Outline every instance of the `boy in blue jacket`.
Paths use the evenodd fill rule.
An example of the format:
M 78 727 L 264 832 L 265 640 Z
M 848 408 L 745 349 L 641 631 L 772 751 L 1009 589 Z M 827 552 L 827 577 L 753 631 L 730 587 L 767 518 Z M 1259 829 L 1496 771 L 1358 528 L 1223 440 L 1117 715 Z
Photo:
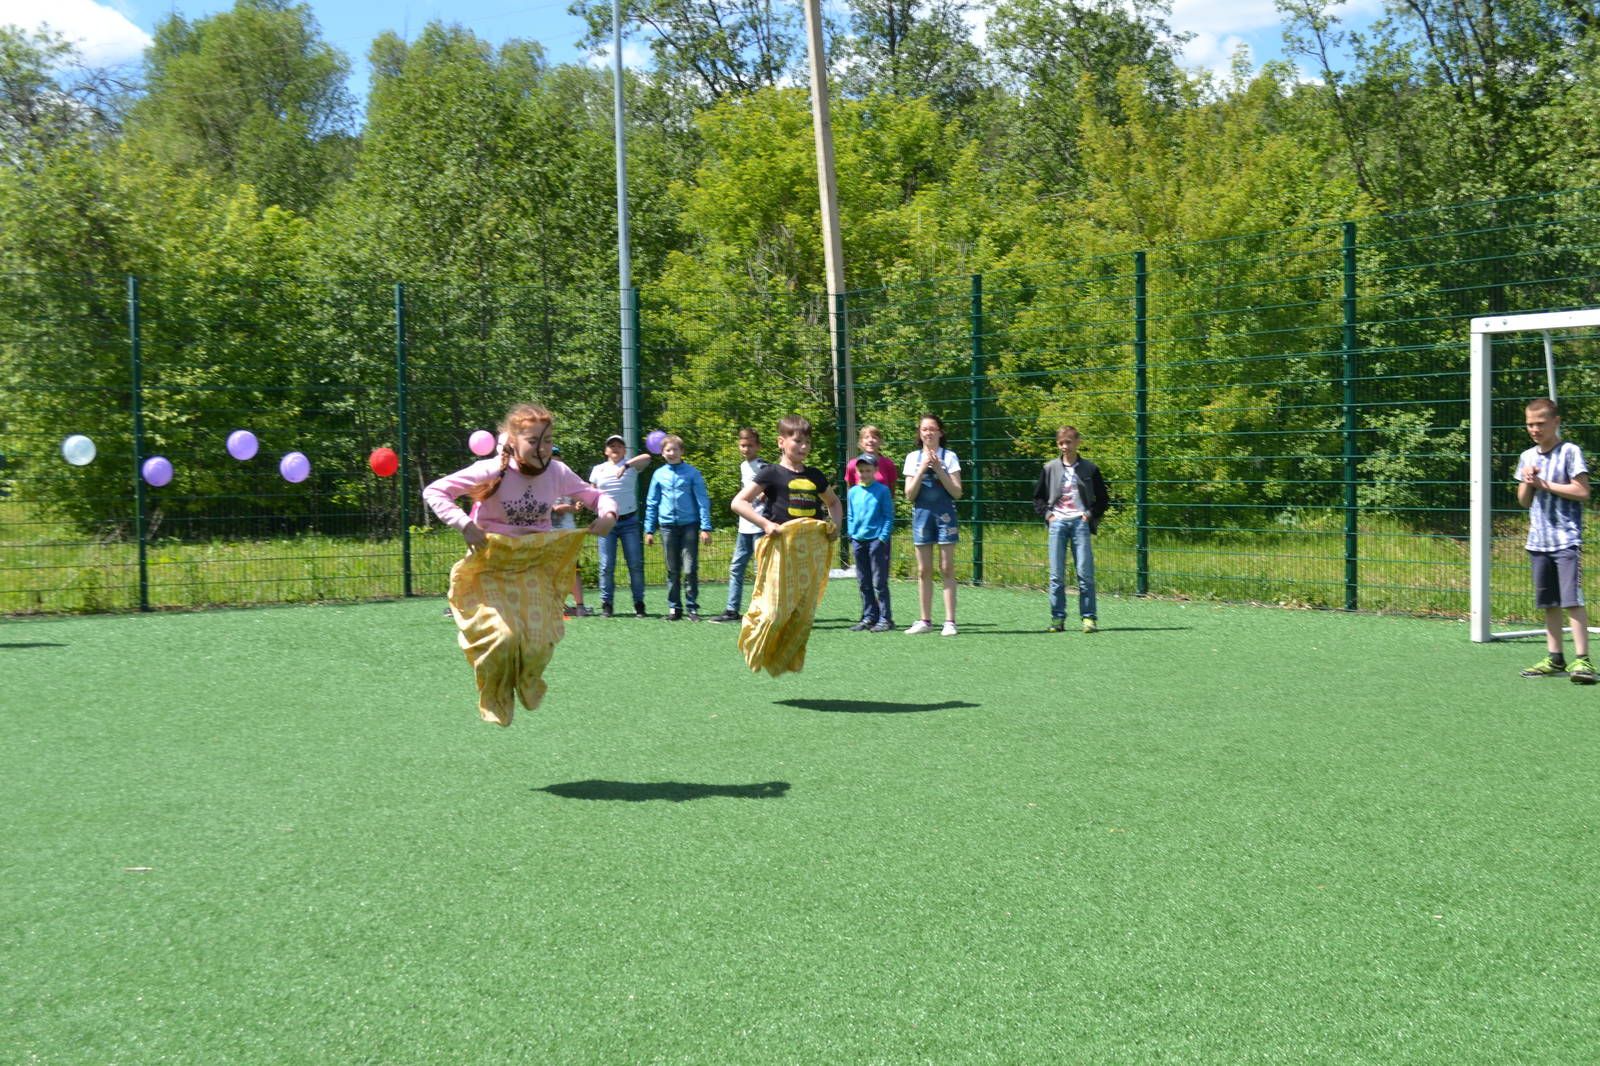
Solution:
M 861 620 L 850 629 L 856 631 L 886 632 L 894 629 L 888 586 L 891 535 L 894 515 L 894 504 L 891 492 L 878 478 L 878 462 L 870 456 L 855 460 L 854 468 L 858 481 L 847 493 L 847 532 L 853 543 L 854 560 L 862 604 Z
M 661 453 L 666 465 L 657 470 L 648 489 L 644 527 L 646 545 L 653 545 L 656 528 L 661 529 L 667 574 L 668 621 L 682 620 L 686 606 L 689 621 L 698 621 L 698 554 L 700 544 L 710 544 L 712 530 L 708 492 L 704 477 L 698 469 L 683 461 L 684 441 L 674 434 L 664 439 Z

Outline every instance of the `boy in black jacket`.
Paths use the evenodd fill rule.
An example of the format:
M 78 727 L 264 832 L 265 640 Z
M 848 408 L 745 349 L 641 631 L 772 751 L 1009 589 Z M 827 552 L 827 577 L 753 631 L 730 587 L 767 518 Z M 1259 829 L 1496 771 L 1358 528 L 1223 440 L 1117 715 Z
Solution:
M 1078 454 L 1080 437 L 1077 428 L 1065 425 L 1056 431 L 1056 442 L 1061 456 L 1044 464 L 1034 491 L 1035 512 L 1046 520 L 1048 529 L 1049 589 L 1051 617 L 1050 632 L 1064 632 L 1066 611 L 1064 576 L 1066 551 L 1071 546 L 1078 590 L 1078 604 L 1084 634 L 1097 632 L 1097 617 L 1092 537 L 1109 504 L 1109 493 L 1098 466 Z

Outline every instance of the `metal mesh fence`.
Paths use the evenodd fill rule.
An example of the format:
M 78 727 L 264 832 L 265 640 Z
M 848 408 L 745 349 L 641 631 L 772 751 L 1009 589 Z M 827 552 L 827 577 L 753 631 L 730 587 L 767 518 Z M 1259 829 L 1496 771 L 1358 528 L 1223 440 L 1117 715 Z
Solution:
M 1458 615 L 1467 611 L 1467 335 L 1470 316 L 1600 305 L 1600 190 L 1582 190 L 1158 248 L 847 294 L 838 328 L 853 364 L 855 422 L 878 426 L 897 465 L 915 445 L 918 416 L 939 414 L 963 468 L 961 578 L 1034 587 L 1045 581 L 1045 536 L 1031 497 L 1058 425 L 1073 424 L 1111 483 L 1116 505 L 1095 542 L 1101 590 Z M 419 487 L 471 460 L 465 438 L 523 399 L 554 409 L 564 460 L 585 475 L 623 419 L 618 295 L 490 285 L 13 275 L 0 285 L 0 612 L 100 610 L 440 594 L 461 540 L 424 513 Z M 815 294 L 648 291 L 639 294 L 640 418 L 678 433 L 710 485 L 719 530 L 732 530 L 725 503 L 738 490 L 736 428 L 758 427 L 773 458 L 777 417 L 797 411 L 816 425 L 814 462 L 833 476 L 854 453 L 833 383 L 828 304 Z M 1495 368 L 1496 537 L 1495 614 L 1530 614 L 1511 468 L 1524 443 L 1521 403 L 1546 389 L 1542 338 L 1499 338 Z M 1579 334 L 1553 338 L 1567 436 L 1584 445 L 1595 439 L 1598 337 Z M 99 455 L 83 468 L 64 463 L 59 444 L 71 432 L 92 437 Z M 706 583 L 725 574 L 730 538 L 720 532 L 700 564 Z M 260 437 L 261 454 L 243 462 L 227 454 L 227 434 L 243 427 Z M 395 447 L 403 462 L 394 478 L 374 477 L 365 459 L 378 446 Z M 152 488 L 137 473 L 153 454 L 172 460 L 173 483 Z M 309 457 L 311 477 L 291 484 L 277 470 L 289 450 Z M 912 573 L 909 537 L 896 536 L 895 573 Z M 659 553 L 647 553 L 649 580 L 661 579 Z

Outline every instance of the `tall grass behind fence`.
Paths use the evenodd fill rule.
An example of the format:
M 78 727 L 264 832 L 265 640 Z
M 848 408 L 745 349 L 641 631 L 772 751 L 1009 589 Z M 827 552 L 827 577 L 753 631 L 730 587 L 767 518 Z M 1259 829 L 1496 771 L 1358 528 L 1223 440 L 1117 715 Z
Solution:
M 846 294 L 834 306 L 815 293 L 643 291 L 637 294 L 640 424 L 678 432 L 709 481 L 718 527 L 732 529 L 725 502 L 738 490 L 734 430 L 755 424 L 772 459 L 776 418 L 794 410 L 817 425 L 813 461 L 835 476 L 851 454 L 834 379 L 834 341 L 843 342 L 853 362 L 855 422 L 878 424 L 896 463 L 916 445 L 917 416 L 938 413 L 963 466 L 961 577 L 1023 586 L 1044 583 L 1044 535 L 1030 498 L 1058 425 L 1073 424 L 1112 484 L 1116 505 L 1095 544 L 1103 590 L 1450 614 L 1466 612 L 1468 318 L 1600 305 L 1600 190 L 1580 190 L 1005 269 Z M 557 293 L 526 286 L 194 278 L 97 278 L 13 275 L 0 282 L 0 611 L 84 610 L 440 593 L 461 541 L 426 515 L 417 492 L 430 479 L 470 461 L 465 438 L 523 398 L 551 406 L 567 463 L 584 475 L 622 420 L 620 305 L 615 291 Z M 1543 339 L 1510 335 L 1495 341 L 1496 615 L 1528 614 L 1522 528 L 1509 473 L 1524 444 L 1522 401 L 1546 391 Z M 1552 343 L 1568 435 L 1599 454 L 1600 337 L 1558 334 Z M 65 465 L 58 446 L 69 432 L 92 436 L 101 453 L 88 468 Z M 138 481 L 138 462 L 155 453 L 171 458 L 178 475 L 162 489 Z M 236 427 L 257 432 L 263 452 L 245 463 L 227 456 L 225 438 Z M 310 457 L 313 476 L 296 486 L 278 477 L 277 462 L 290 449 Z M 376 479 L 365 458 L 378 445 L 401 452 L 399 476 Z M 726 531 L 703 555 L 702 577 L 720 578 L 728 551 Z M 897 570 L 909 573 L 909 537 L 900 535 Z
M 562 460 L 584 478 L 601 455 L 603 439 L 621 428 L 619 320 L 616 293 L 558 294 L 534 287 L 435 285 L 404 285 L 400 291 L 403 351 L 405 394 L 400 396 L 397 356 L 391 340 L 390 374 L 393 393 L 388 418 L 396 423 L 400 409 L 407 414 L 407 492 L 396 505 L 404 508 L 408 542 L 396 556 L 409 559 L 413 573 L 409 593 L 444 594 L 450 567 L 463 553 L 460 535 L 438 524 L 420 499 L 421 486 L 474 460 L 467 443 L 473 429 L 493 429 L 512 402 L 540 402 L 556 414 L 555 441 L 562 449 Z

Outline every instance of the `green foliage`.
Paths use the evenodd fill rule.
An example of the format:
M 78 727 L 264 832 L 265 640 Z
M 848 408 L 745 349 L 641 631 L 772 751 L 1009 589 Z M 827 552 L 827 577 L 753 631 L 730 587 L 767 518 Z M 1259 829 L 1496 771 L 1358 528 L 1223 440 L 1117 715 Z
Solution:
M 1472 314 L 1600 303 L 1593 260 L 1600 238 L 1585 195 L 1507 196 L 1506 192 L 1596 180 L 1596 30 L 1582 4 L 1408 2 L 1367 35 L 1348 35 L 1318 2 L 1292 4 L 1296 47 L 1322 71 L 1315 85 L 1284 65 L 1222 77 L 1182 74 L 1165 6 L 1078 0 L 1007 0 L 995 10 L 982 51 L 970 40 L 960 1 L 855 3 L 834 42 L 834 131 L 857 422 L 879 423 L 893 452 L 911 447 L 916 416 L 937 411 L 996 508 L 1020 495 L 1057 424 L 1072 422 L 1115 483 L 1132 480 L 1132 253 L 1147 251 L 1149 415 L 1169 517 L 1206 526 L 1257 525 L 1293 506 L 1337 506 L 1342 490 L 1342 219 L 1359 218 L 1358 423 L 1364 506 L 1405 514 L 1449 505 L 1459 476 L 1457 399 L 1431 375 Z M 360 455 L 399 440 L 396 358 L 407 359 L 408 473 L 419 481 L 465 462 L 462 437 L 523 398 L 554 407 L 571 464 L 583 470 L 622 419 L 610 74 L 549 63 L 534 41 L 492 47 L 462 28 L 433 23 L 408 43 L 390 33 L 372 44 L 372 90 L 357 137 L 342 55 L 322 41 L 308 8 L 281 0 L 242 0 L 225 13 L 163 22 L 124 133 L 117 93 L 82 72 L 56 37 L 0 34 L 0 390 L 0 427 L 14 485 L 43 471 L 68 425 L 97 436 L 103 460 L 41 490 L 60 518 L 109 539 L 127 536 L 133 490 L 127 274 L 142 277 L 145 450 L 202 457 L 245 414 L 269 436 L 319 440 L 340 461 L 319 463 L 307 495 L 261 502 L 220 473 L 197 474 L 192 495 L 161 494 L 150 517 L 164 535 L 202 538 L 206 508 L 225 498 L 230 522 L 391 530 L 399 491 L 361 474 Z M 732 430 L 799 410 L 817 423 L 818 458 L 832 464 L 840 446 L 809 97 L 790 85 L 801 49 L 794 9 L 642 0 L 626 11 L 653 41 L 655 69 L 625 77 L 634 276 L 642 291 L 642 418 L 682 433 L 720 498 L 733 494 Z M 609 9 L 583 4 L 596 43 L 609 36 Z M 1381 210 L 1494 194 L 1447 212 Z M 981 319 L 974 319 L 973 275 L 982 275 Z
M 835 37 L 835 59 L 841 91 L 856 98 L 879 95 L 906 98 L 925 97 L 946 118 L 955 118 L 973 109 L 984 94 L 983 56 L 971 40 L 970 30 L 962 16 L 972 8 L 965 0 L 935 0 L 927 5 L 909 0 L 851 0 L 848 36 Z
M 221 182 L 252 185 L 265 202 L 304 212 L 319 204 L 347 169 L 354 150 L 348 134 L 354 104 L 344 84 L 350 70 L 347 58 L 321 40 L 310 6 L 283 0 L 237 0 L 233 9 L 191 22 L 176 13 L 161 23 L 146 57 L 147 91 L 129 116 L 130 137 L 177 172 L 201 171 Z
M 791 72 L 802 47 L 798 34 L 802 16 L 795 7 L 761 0 L 624 0 L 620 6 L 625 36 L 635 27 L 644 27 L 660 82 L 710 102 L 775 87 Z M 613 48 L 613 5 L 592 0 L 574 0 L 568 9 L 586 20 L 589 30 L 579 45 L 598 50 Z

